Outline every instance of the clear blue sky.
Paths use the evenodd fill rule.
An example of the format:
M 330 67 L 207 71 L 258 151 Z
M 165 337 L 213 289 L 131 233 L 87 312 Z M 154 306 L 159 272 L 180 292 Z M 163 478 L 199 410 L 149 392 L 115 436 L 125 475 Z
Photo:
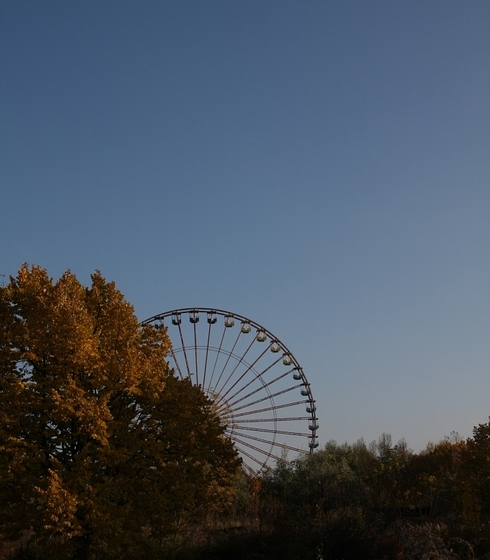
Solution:
M 371 440 L 388 431 L 417 451 L 455 430 L 465 437 L 490 414 L 490 1 L 288 1 L 37 1 L 4 0 L 0 9 L 0 274 L 15 274 L 23 262 L 41 264 L 55 278 L 69 268 L 86 284 L 94 268 L 115 281 L 142 319 L 169 309 L 196 305 L 227 309 L 249 317 L 268 328 L 292 350 L 310 380 L 319 411 L 321 442 Z

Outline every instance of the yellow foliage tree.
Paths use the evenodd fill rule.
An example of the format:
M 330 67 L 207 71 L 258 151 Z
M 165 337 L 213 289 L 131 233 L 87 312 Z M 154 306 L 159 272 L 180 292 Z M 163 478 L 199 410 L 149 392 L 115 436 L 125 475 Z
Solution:
M 211 509 L 220 495 L 219 488 L 226 489 L 239 464 L 231 442 L 223 436 L 223 428 L 203 392 L 186 381 L 178 380 L 168 368 L 165 358 L 171 346 L 165 330 L 140 325 L 131 306 L 111 282 L 106 282 L 99 272 L 93 273 L 91 286 L 87 289 L 68 271 L 55 283 L 41 267 L 23 265 L 16 278 L 0 289 L 0 534 L 12 541 L 28 530 L 39 550 L 49 551 L 49 558 L 149 558 L 161 552 L 162 543 L 183 519 L 198 519 Z

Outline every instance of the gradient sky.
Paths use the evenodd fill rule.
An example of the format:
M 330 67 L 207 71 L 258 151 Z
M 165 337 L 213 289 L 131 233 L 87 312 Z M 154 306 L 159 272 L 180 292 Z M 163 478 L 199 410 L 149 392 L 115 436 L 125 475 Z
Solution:
M 55 278 L 69 268 L 86 284 L 95 268 L 118 285 L 142 320 L 161 311 L 188 306 L 217 307 L 249 317 L 277 335 L 301 363 L 317 400 L 320 443 L 377 439 L 385 431 L 417 451 L 455 431 L 467 438 L 476 424 L 486 422 L 490 413 L 490 8 L 488 0 L 458 1 L 196 0 L 84 2 L 3 0 L 0 9 L 0 273 L 14 276 L 23 262 L 40 264 Z

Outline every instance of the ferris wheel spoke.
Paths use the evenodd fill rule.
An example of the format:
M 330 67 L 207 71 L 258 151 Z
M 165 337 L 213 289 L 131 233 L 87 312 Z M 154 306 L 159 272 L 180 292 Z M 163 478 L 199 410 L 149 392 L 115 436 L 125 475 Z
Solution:
M 211 333 L 212 323 L 210 319 L 209 321 L 209 314 L 208 316 L 208 330 L 206 347 L 205 358 L 204 366 L 203 379 L 202 386 L 204 389 L 206 379 L 207 369 L 208 359 L 210 347 L 210 343 Z
M 269 400 L 272 400 L 272 398 L 286 393 L 296 389 L 302 386 L 302 384 L 300 384 L 288 388 L 283 390 L 266 396 L 260 399 L 258 399 L 240 407 L 240 409 L 246 408 L 253 405 Z M 232 409 L 234 413 L 238 409 Z M 276 406 L 272 407 L 275 408 L 279 408 Z M 305 401 L 299 401 L 302 402 L 307 402 Z M 235 417 L 237 416 L 236 414 Z
M 295 417 L 273 418 L 266 418 L 254 419 L 240 420 L 240 424 L 243 423 L 267 422 L 276 423 L 274 422 L 283 421 L 291 421 L 306 420 L 310 420 L 311 416 L 304 416 L 300 417 Z
M 234 343 L 229 353 L 216 383 L 214 387 L 214 392 L 219 395 L 218 388 L 219 384 L 228 364 L 232 356 L 239 339 L 242 333 L 239 331 Z
M 229 403 L 229 407 L 233 407 L 237 404 L 244 401 L 249 397 L 269 387 L 274 383 L 280 380 L 289 375 L 291 371 L 287 371 L 274 379 L 266 383 L 254 390 L 243 396 L 239 399 L 235 401 Z M 230 397 L 230 399 L 236 396 L 243 390 L 252 383 L 248 383 L 247 386 L 243 387 L 241 390 Z M 235 411 L 241 408 L 241 407 L 237 408 L 234 408 Z M 257 377 L 261 376 L 266 370 Z M 254 382 L 257 378 L 253 380 Z
M 242 467 L 246 472 L 247 475 L 253 478 L 254 477 L 256 476 L 256 472 L 244 461 L 242 459 Z
M 220 397 L 218 400 L 218 404 L 221 399 L 225 398 L 228 394 L 249 372 L 253 370 L 253 368 L 258 361 L 265 355 L 270 347 L 270 344 L 255 360 L 255 361 L 250 364 L 247 368 L 238 378 L 232 386 L 228 388 L 228 390 L 224 393 L 220 393 Z M 252 341 L 252 345 L 253 343 L 255 341 Z M 269 368 L 271 367 L 273 366 L 269 366 Z M 261 375 L 264 373 L 260 374 Z
M 189 363 L 186 350 L 186 346 L 184 342 L 184 339 L 181 326 L 181 320 L 180 315 L 177 320 L 177 323 L 180 337 L 182 346 L 183 353 L 187 369 L 188 376 L 190 379 L 191 373 Z
M 238 446 L 236 446 L 239 450 L 241 454 L 245 456 L 255 463 L 259 465 L 260 468 L 262 468 L 266 465 L 267 461 L 262 461 L 251 455 L 246 451 Z M 247 465 L 248 469 L 256 476 L 257 472 L 253 470 L 250 466 Z
M 240 426 L 233 429 L 236 430 L 243 430 L 255 432 L 268 433 L 275 433 L 283 435 L 295 436 L 306 437 L 310 437 L 309 433 L 291 431 L 279 430 L 263 428 L 253 427 Z
M 287 449 L 291 451 L 302 452 L 304 452 L 304 450 L 295 447 L 287 444 L 273 441 L 264 439 L 249 435 L 243 434 L 237 434 L 241 437 L 270 445 L 284 449 Z
M 219 382 L 216 385 L 216 392 L 221 395 L 224 389 L 232 377 L 239 366 L 244 360 L 247 354 L 253 345 L 256 339 L 254 337 L 248 347 L 242 355 L 240 360 L 236 364 L 228 376 L 225 382 L 222 386 L 218 388 Z M 223 369 L 225 369 L 231 356 L 230 355 Z M 239 336 L 243 333 L 240 331 Z M 233 346 L 232 353 L 234 349 Z
M 295 402 L 288 403 L 277 405 L 272 405 L 272 406 L 260 409 L 255 409 L 250 411 L 246 411 L 239 414 L 235 414 L 235 411 L 232 412 L 233 418 L 238 419 L 242 418 L 243 416 L 247 416 L 268 411 L 291 407 L 300 404 L 304 404 L 309 401 L 297 401 Z
M 265 373 L 270 370 L 281 361 L 281 356 L 273 362 L 259 373 L 254 376 L 251 380 L 241 387 L 232 395 L 227 399 L 230 400 L 234 398 L 246 389 L 251 385 L 258 380 L 262 381 L 262 386 L 248 394 L 243 397 L 235 402 L 235 403 L 239 402 L 244 399 L 248 396 L 256 392 L 264 389 L 265 387 L 286 376 L 294 370 L 286 372 L 277 378 L 267 383 L 263 382 L 262 378 Z M 234 388 L 231 386 L 230 390 Z
M 181 379 L 184 379 L 180 366 L 176 358 L 173 348 L 171 348 L 170 352 L 173 360 Z
M 281 458 L 276 455 L 272 452 L 272 447 L 274 446 L 273 442 L 268 442 L 268 446 L 269 444 L 271 446 L 271 450 L 267 451 L 260 448 L 250 443 L 241 440 L 235 436 L 235 441 L 246 447 L 264 455 L 268 457 L 271 457 L 277 460 L 281 460 Z
M 245 441 L 256 441 L 261 443 L 265 443 L 266 445 L 270 447 L 274 446 L 276 439 L 276 433 L 273 433 L 268 439 L 264 439 L 264 437 L 258 437 L 258 435 L 253 435 L 246 433 L 242 433 L 234 429 L 227 432 L 228 437 L 232 437 L 235 439 L 238 437 L 244 438 Z
M 192 312 L 193 314 L 192 319 L 193 317 L 193 323 L 194 345 L 194 349 L 195 367 L 196 385 L 199 385 L 198 359 L 197 346 L 197 323 L 198 317 L 197 312 Z M 191 319 L 191 314 L 190 317 Z
M 221 337 L 220 343 L 218 348 L 215 354 L 215 358 L 212 372 L 210 380 L 207 388 L 205 389 L 209 392 L 211 390 L 211 386 L 213 378 L 214 377 L 218 361 L 222 349 L 225 336 L 227 330 L 226 323 L 223 327 L 223 331 Z

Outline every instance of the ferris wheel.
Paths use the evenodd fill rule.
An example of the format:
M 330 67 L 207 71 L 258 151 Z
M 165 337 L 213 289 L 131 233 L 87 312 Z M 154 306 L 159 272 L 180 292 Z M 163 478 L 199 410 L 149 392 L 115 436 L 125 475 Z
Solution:
M 213 403 L 225 427 L 225 433 L 233 442 L 242 459 L 243 468 L 252 476 L 273 466 L 274 462 L 292 453 L 297 454 L 311 453 L 318 446 L 317 439 L 318 422 L 315 403 L 311 389 L 303 370 L 293 355 L 283 343 L 268 330 L 254 321 L 235 313 L 211 308 L 183 308 L 161 313 L 147 319 L 142 323 L 166 328 L 172 344 L 168 360 L 169 365 L 180 378 L 190 378 L 193 384 L 200 386 Z

